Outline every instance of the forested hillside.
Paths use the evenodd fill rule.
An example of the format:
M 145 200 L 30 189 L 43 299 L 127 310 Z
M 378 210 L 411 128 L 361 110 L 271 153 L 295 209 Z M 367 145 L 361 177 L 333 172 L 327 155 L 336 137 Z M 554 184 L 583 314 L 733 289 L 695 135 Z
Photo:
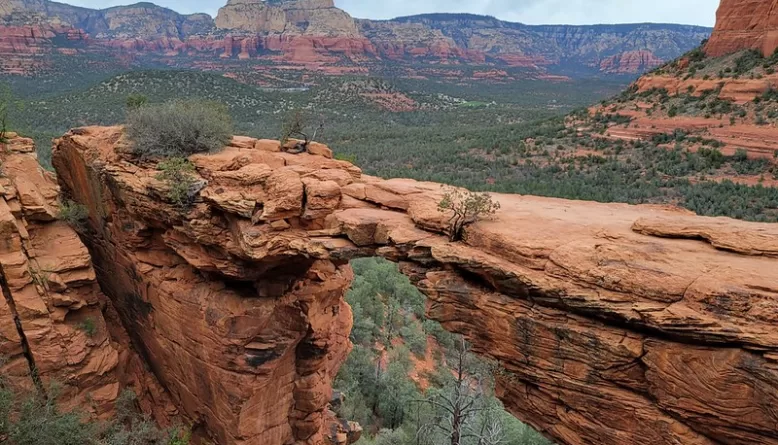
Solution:
M 735 150 L 721 153 L 721 142 L 714 137 L 695 135 L 671 126 L 646 138 L 601 137 L 605 132 L 634 131 L 628 102 L 650 100 L 652 92 L 638 94 L 632 89 L 618 95 L 624 84 L 596 81 L 559 82 L 537 81 L 497 83 L 474 80 L 454 82 L 447 78 L 413 79 L 313 76 L 304 83 L 293 74 L 281 80 L 278 87 L 257 87 L 252 73 L 235 78 L 209 73 L 163 70 L 121 74 L 74 91 L 37 97 L 22 90 L 19 106 L 10 107 L 10 125 L 21 132 L 36 137 L 41 153 L 41 163 L 47 164 L 49 141 L 73 126 L 123 123 L 128 95 L 145 95 L 152 104 L 179 98 L 195 98 L 227 104 L 238 133 L 263 138 L 280 138 L 283 120 L 296 110 L 303 110 L 311 125 L 322 126 L 317 138 L 331 146 L 339 157 L 355 161 L 366 173 L 387 177 L 407 177 L 465 186 L 473 189 L 610 202 L 677 204 L 704 215 L 723 216 L 773 222 L 778 218 L 778 192 L 770 186 L 777 173 L 772 158 L 753 159 Z M 705 105 L 708 114 L 728 106 L 730 115 L 742 107 L 725 100 L 691 96 L 671 98 L 655 114 L 678 112 Z M 753 105 L 767 120 L 772 95 Z M 609 96 L 614 98 L 590 115 L 583 107 Z

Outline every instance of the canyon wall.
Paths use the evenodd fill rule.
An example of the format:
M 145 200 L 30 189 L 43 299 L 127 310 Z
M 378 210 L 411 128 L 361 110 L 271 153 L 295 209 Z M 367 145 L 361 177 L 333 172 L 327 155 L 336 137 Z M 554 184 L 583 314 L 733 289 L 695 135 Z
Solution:
M 87 146 L 106 156 L 109 163 L 119 159 L 111 152 L 122 131 L 110 128 L 97 134 L 76 131 L 60 141 L 54 163 L 67 194 L 90 209 L 88 228 L 82 235 L 98 267 L 98 282 L 111 299 L 128 331 L 142 350 L 147 363 L 182 412 L 197 428 L 203 426 L 218 444 L 342 444 L 354 440 L 359 427 L 338 422 L 328 410 L 332 395 L 331 383 L 350 350 L 351 310 L 342 298 L 353 276 L 347 264 L 302 257 L 290 247 L 296 237 L 284 234 L 283 217 L 292 215 L 293 193 L 303 191 L 286 171 L 274 183 L 290 196 L 277 203 L 274 222 L 261 228 L 279 236 L 271 245 L 258 244 L 260 233 L 234 239 L 233 235 L 250 226 L 254 204 L 240 197 L 262 192 L 256 176 L 248 179 L 215 165 L 212 172 L 219 177 L 209 189 L 201 192 L 238 213 L 222 212 L 205 204 L 193 212 L 183 211 L 165 202 L 165 185 L 157 182 L 154 171 L 125 163 L 99 166 L 85 159 Z M 225 186 L 246 185 L 246 189 L 226 192 Z M 207 183 L 196 183 L 198 190 Z
M 328 148 L 315 144 L 311 155 L 279 153 L 278 142 L 237 137 L 220 153 L 190 157 L 197 170 L 189 189 L 192 205 L 183 207 L 168 199 L 168 185 L 158 180 L 155 163 L 132 160 L 121 127 L 75 129 L 57 141 L 53 157 L 64 192 L 91 210 L 82 238 L 92 253 L 99 282 L 152 369 L 184 414 L 212 433 L 220 444 L 319 444 L 334 435 L 348 442 L 348 431 L 328 423 L 327 403 L 332 378 L 348 352 L 351 315 L 342 298 L 352 276 L 346 262 L 355 257 L 379 255 L 400 263 L 402 269 L 429 298 L 428 315 L 451 331 L 465 334 L 477 352 L 498 362 L 497 393 L 511 412 L 561 444 L 778 444 L 778 333 L 778 229 L 773 225 L 701 217 L 670 207 L 591 203 L 525 196 L 495 195 L 502 207 L 497 216 L 466 228 L 465 241 L 451 243 L 445 235 L 448 216 L 436 211 L 443 192 L 439 184 L 372 178 L 347 162 L 333 160 Z
M 0 145 L 0 282 L 3 297 L 0 301 L 0 354 L 3 358 L 0 371 L 14 389 L 24 392 L 39 388 L 46 393 L 56 384 L 63 408 L 75 408 L 96 418 L 107 419 L 114 414 L 114 403 L 122 391 L 128 389 L 135 392 L 142 408 L 164 426 L 178 411 L 135 351 L 113 307 L 99 289 L 89 253 L 75 232 L 63 221 L 58 221 L 59 191 L 54 175 L 45 171 L 38 165 L 32 140 L 9 134 L 9 141 Z
M 778 0 L 722 0 L 717 13 L 716 26 L 705 48 L 706 54 L 716 57 L 736 52 L 745 49 L 753 49 L 761 51 L 764 56 L 771 56 L 778 46 Z

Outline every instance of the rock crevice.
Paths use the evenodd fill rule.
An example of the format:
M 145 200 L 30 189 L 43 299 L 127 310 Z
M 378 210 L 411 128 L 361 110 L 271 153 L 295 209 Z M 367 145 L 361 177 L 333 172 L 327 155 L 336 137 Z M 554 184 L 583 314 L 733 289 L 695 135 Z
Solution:
M 2 265 L 0 265 L 0 289 L 4 298 L 18 335 L 21 352 L 28 364 L 29 370 L 29 374 L 35 387 L 38 392 L 45 393 L 45 389 L 39 376 L 38 369 L 23 327 L 21 319 L 19 315 Z
M 113 415 L 115 402 L 123 388 L 135 391 L 142 407 L 164 426 L 176 413 L 175 407 L 167 399 L 165 393 L 130 346 L 125 332 L 116 321 L 113 308 L 98 287 L 90 256 L 74 231 L 63 221 L 58 221 L 58 190 L 53 174 L 44 171 L 37 163 L 32 140 L 9 134 L 7 143 L 0 145 L 0 269 L 0 285 L 4 297 L 0 302 L 0 352 L 5 360 L 1 369 L 11 387 L 20 392 L 35 390 L 43 393 L 52 383 L 59 386 L 60 401 L 64 408 L 76 408 L 97 418 L 108 418 Z

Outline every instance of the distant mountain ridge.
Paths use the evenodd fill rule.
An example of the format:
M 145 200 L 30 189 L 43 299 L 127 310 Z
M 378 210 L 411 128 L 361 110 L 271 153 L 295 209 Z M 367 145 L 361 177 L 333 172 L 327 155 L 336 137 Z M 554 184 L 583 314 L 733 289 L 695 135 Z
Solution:
M 209 15 L 204 13 L 184 15 L 170 9 L 148 2 L 142 2 L 126 6 L 117 6 L 99 10 L 86 8 L 45 0 L 5 0 L 0 7 L 0 23 L 7 26 L 51 25 L 77 28 L 97 38 L 115 37 L 142 38 L 176 37 L 183 38 L 197 34 L 210 32 L 214 26 L 214 21 Z
M 229 0 L 214 19 L 206 14 L 184 15 L 149 2 L 97 10 L 44 0 L 5 0 L 0 7 L 0 55 L 9 54 L 16 60 L 20 55 L 62 50 L 62 41 L 80 42 L 84 51 L 100 47 L 125 54 L 144 53 L 168 56 L 183 55 L 243 60 L 275 56 L 276 61 L 299 63 L 359 64 L 371 60 L 375 61 L 452 63 L 523 67 L 575 74 L 637 74 L 657 66 L 695 47 L 710 34 L 711 28 L 672 24 L 570 25 L 528 25 L 503 21 L 490 16 L 436 13 L 382 20 L 355 19 L 334 5 L 333 0 Z

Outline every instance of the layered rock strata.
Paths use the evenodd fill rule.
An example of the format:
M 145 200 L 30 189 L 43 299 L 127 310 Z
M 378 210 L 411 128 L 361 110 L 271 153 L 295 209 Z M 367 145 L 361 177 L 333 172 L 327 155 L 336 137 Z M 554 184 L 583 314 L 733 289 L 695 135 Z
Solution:
M 130 157 L 121 127 L 75 129 L 58 141 L 53 157 L 63 189 L 91 210 L 84 238 L 98 267 L 98 279 L 153 369 L 184 413 L 200 421 L 221 443 L 318 444 L 325 440 L 329 384 L 349 349 L 350 310 L 341 298 L 352 277 L 346 262 L 353 257 L 379 255 L 396 261 L 429 298 L 428 314 L 452 331 L 464 334 L 478 352 L 499 363 L 498 394 L 510 411 L 559 443 L 570 444 L 778 444 L 776 404 L 778 391 L 778 229 L 773 225 L 695 216 L 673 208 L 580 202 L 524 196 L 496 195 L 503 208 L 495 218 L 467 227 L 464 242 L 450 243 L 445 235 L 447 216 L 436 211 L 443 192 L 439 184 L 371 178 L 347 162 L 333 160 L 327 147 L 316 146 L 313 154 L 293 155 L 279 152 L 277 142 L 237 137 L 219 154 L 191 156 L 197 172 L 191 186 L 192 206 L 182 209 L 167 199 L 167 185 L 158 181 L 155 163 L 137 163 Z
M 764 56 L 771 56 L 778 46 L 778 0 L 722 0 L 718 10 L 715 28 L 705 48 L 706 54 L 716 57 L 736 52 L 745 49 L 752 49 L 759 50 Z
M 351 310 L 342 298 L 353 277 L 346 263 L 299 256 L 289 246 L 296 237 L 284 235 L 286 217 L 295 215 L 295 196 L 303 194 L 303 186 L 290 171 L 278 171 L 272 182 L 278 201 L 266 201 L 263 229 L 279 235 L 272 245 L 253 247 L 251 236 L 234 238 L 252 219 L 257 203 L 250 200 L 265 187 L 253 171 L 247 177 L 220 164 L 230 152 L 211 158 L 200 159 L 220 178 L 201 194 L 219 202 L 231 210 L 223 211 L 204 203 L 185 213 L 165 202 L 166 186 L 155 179 L 156 171 L 121 161 L 114 180 L 108 172 L 119 155 L 111 150 L 121 136 L 121 129 L 107 129 L 92 133 L 87 130 L 72 133 L 60 141 L 55 161 L 60 179 L 68 193 L 90 209 L 88 229 L 83 236 L 100 271 L 98 278 L 104 292 L 109 295 L 135 343 L 140 345 L 148 365 L 192 423 L 205 426 L 218 444 L 307 444 L 338 443 L 339 428 L 332 428 L 328 405 L 331 399 L 331 383 L 350 350 Z M 106 163 L 95 158 L 87 161 L 85 156 L 107 155 Z M 331 183 L 325 183 L 321 193 L 331 190 Z M 207 184 L 198 180 L 197 189 Z M 229 158 L 227 162 L 246 162 Z
M 0 371 L 17 391 L 48 390 L 56 385 L 63 409 L 74 408 L 98 418 L 108 419 L 113 415 L 115 402 L 122 390 L 129 389 L 137 392 L 142 407 L 164 425 L 177 412 L 161 388 L 132 348 L 113 308 L 99 289 L 89 253 L 71 227 L 59 220 L 58 187 L 52 174 L 43 170 L 37 163 L 32 140 L 11 134 L 8 143 L 0 145 L 0 285 L 3 297 L 0 301 L 0 353 L 4 360 Z
M 333 0 L 294 0 L 271 2 L 263 0 L 229 0 L 225 6 L 220 9 L 215 21 L 216 26 L 222 29 L 247 31 L 257 33 L 297 35 L 335 36 L 345 38 L 361 37 L 354 19 L 343 10 L 336 8 Z
M 208 59 L 262 59 L 284 63 L 291 62 L 308 65 L 365 62 L 441 61 L 453 63 L 523 67 L 544 72 L 540 67 L 551 66 L 564 70 L 602 72 L 610 74 L 634 74 L 657 65 L 659 61 L 672 59 L 695 46 L 711 32 L 709 28 L 675 25 L 532 26 L 501 21 L 491 17 L 462 14 L 437 14 L 409 17 L 386 21 L 356 20 L 329 0 L 229 0 L 214 20 L 206 14 L 186 15 L 146 2 L 100 10 L 87 9 L 45 0 L 12 0 L 0 4 L 0 67 L 5 73 L 26 74 L 37 72 L 42 62 L 35 55 L 61 52 L 69 55 L 96 54 L 111 56 L 119 64 L 138 56 L 154 56 L 164 62 L 173 56 L 198 57 L 182 62 L 194 67 Z

